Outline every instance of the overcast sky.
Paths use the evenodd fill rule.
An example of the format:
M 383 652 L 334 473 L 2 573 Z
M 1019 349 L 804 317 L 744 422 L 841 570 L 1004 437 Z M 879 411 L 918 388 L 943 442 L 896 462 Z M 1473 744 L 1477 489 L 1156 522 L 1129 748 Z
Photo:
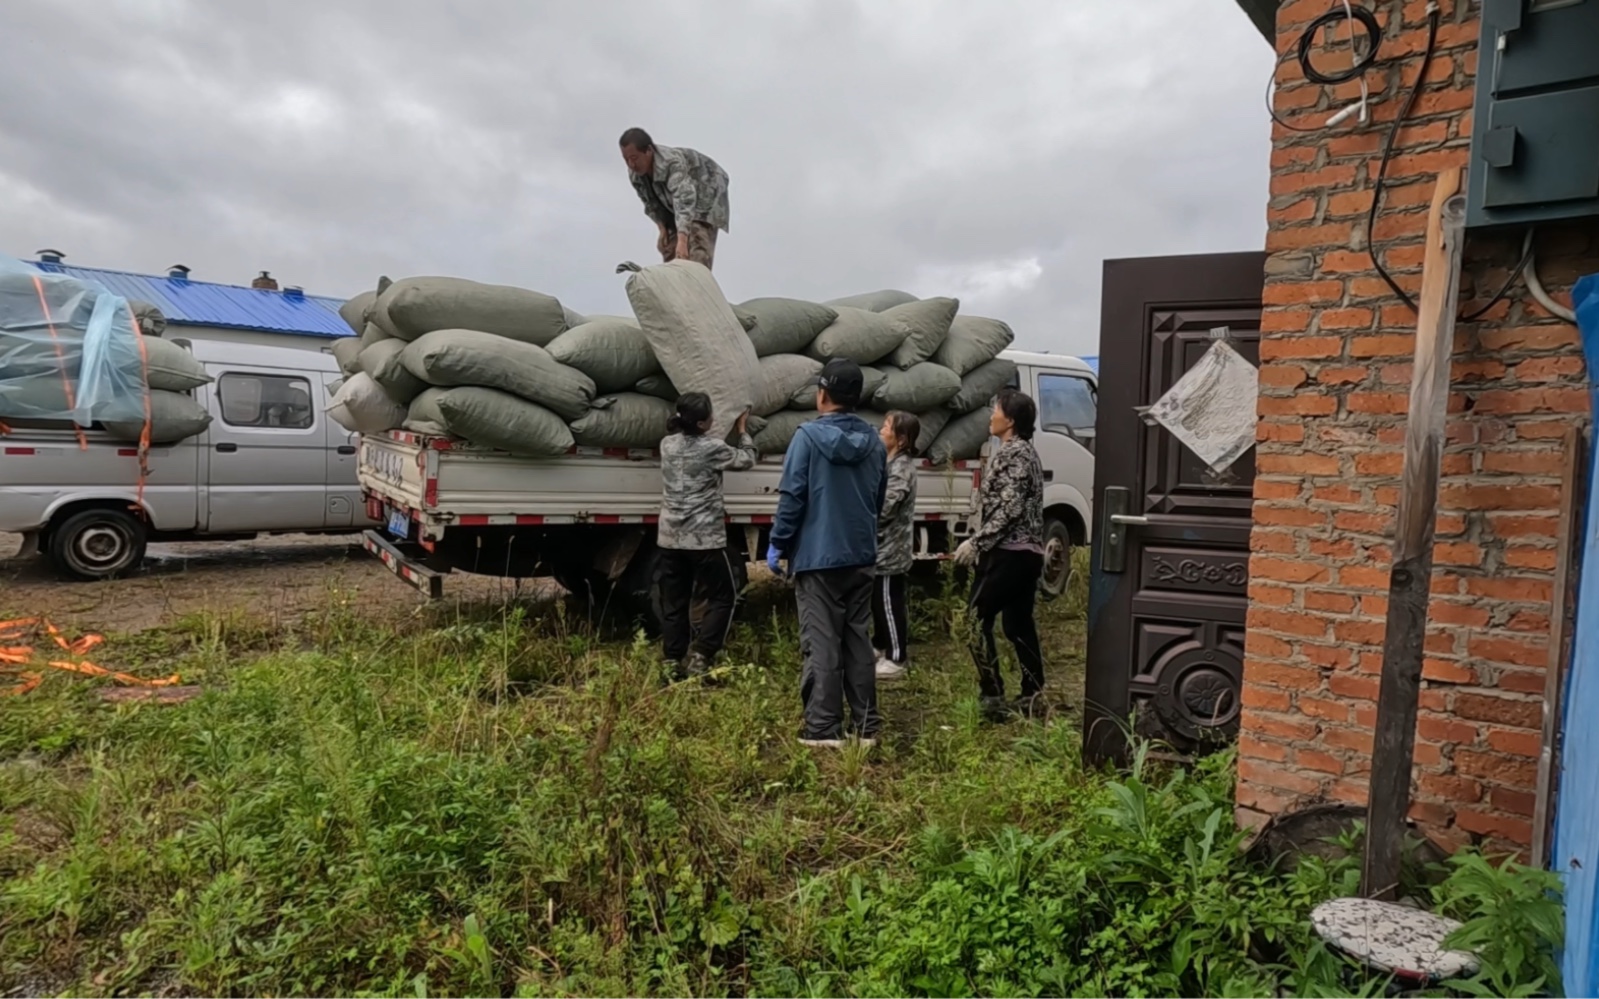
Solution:
M 0 251 L 23 257 L 44 246 L 65 250 L 71 263 L 156 273 L 182 262 L 200 279 L 244 284 L 262 268 L 313 293 L 349 296 L 381 275 L 450 274 L 541 289 L 581 312 L 627 312 L 617 261 L 650 262 L 656 234 L 628 184 L 616 137 L 631 124 L 712 155 L 731 175 L 732 230 L 720 242 L 715 271 L 730 300 L 773 294 L 821 299 L 884 287 L 960 297 L 964 310 L 1008 319 L 1024 348 L 1096 353 L 1101 260 L 1110 257 L 1250 249 L 1263 245 L 1269 142 L 1263 95 L 1273 54 L 1231 0 L 678 0 L 616 2 L 377 0 L 101 0 L 95 3 L 7 3 L 0 72 Z

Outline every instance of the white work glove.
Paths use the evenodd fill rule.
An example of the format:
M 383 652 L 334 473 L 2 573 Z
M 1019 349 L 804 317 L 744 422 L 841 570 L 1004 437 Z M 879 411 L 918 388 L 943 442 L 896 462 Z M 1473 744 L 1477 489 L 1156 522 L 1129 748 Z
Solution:
M 970 566 L 977 562 L 979 553 L 971 539 L 964 541 L 958 546 L 953 555 L 953 561 L 960 566 Z

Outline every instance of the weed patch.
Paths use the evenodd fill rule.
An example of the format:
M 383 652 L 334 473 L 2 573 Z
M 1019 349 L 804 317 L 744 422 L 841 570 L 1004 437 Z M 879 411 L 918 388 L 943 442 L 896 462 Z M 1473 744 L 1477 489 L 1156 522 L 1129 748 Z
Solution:
M 1316 902 L 1354 887 L 1352 862 L 1307 860 L 1287 876 L 1248 863 L 1232 820 L 1230 758 L 1219 755 L 1188 771 L 1142 763 L 1127 775 L 1083 771 L 1075 713 L 994 728 L 979 721 L 971 664 L 950 637 L 962 601 L 948 585 L 916 601 L 918 643 L 907 680 L 882 689 L 887 738 L 876 749 L 818 752 L 799 747 L 798 648 L 787 593 L 766 582 L 753 591 L 717 683 L 672 682 L 650 643 L 600 641 L 558 607 L 427 610 L 396 625 L 337 599 L 299 629 L 263 629 L 245 616 L 187 621 L 163 632 L 109 638 L 103 660 L 184 675 L 208 692 L 183 706 L 102 705 L 82 678 L 58 676 L 0 709 L 0 992 L 425 995 L 700 994 L 1329 994 L 1385 987 L 1314 944 L 1305 915 Z M 1539 874 L 1459 859 L 1437 898 L 1485 955 L 1484 975 L 1455 989 L 1555 989 L 1550 945 L 1559 938 L 1559 910 Z M 1079 594 L 1040 607 L 1054 700 L 1080 703 L 1083 632 Z

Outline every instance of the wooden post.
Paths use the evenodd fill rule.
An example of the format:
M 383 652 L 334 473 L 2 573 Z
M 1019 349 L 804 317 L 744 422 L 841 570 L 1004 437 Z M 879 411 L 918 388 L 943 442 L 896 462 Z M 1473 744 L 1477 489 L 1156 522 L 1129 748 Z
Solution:
M 1560 724 L 1562 716 L 1564 687 L 1571 651 L 1571 623 L 1578 566 L 1581 560 L 1576 548 L 1581 542 L 1580 518 L 1585 507 L 1588 440 L 1583 432 L 1574 426 L 1566 432 L 1557 546 L 1557 560 L 1551 616 L 1552 627 L 1546 672 L 1540 751 L 1532 829 L 1531 863 L 1535 868 L 1545 868 L 1551 847 L 1552 821 L 1558 785 L 1558 759 Z
M 1464 198 L 1460 196 L 1460 170 L 1450 169 L 1438 175 L 1428 220 L 1406 431 L 1403 467 L 1374 740 L 1362 882 L 1364 896 L 1392 899 L 1398 886 L 1406 819 L 1409 806 L 1416 722 L 1430 588 L 1441 455 L 1445 440 L 1450 369 L 1464 230 Z

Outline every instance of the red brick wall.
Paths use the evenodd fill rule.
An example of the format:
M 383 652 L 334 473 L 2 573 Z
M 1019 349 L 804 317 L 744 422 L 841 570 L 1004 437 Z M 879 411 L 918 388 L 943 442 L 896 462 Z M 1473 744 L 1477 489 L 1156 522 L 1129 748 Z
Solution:
M 1274 125 L 1250 594 L 1239 774 L 1240 819 L 1250 822 L 1314 799 L 1365 803 L 1415 320 L 1371 268 L 1364 227 L 1383 135 L 1418 70 L 1426 38 L 1425 2 L 1386 0 L 1372 4 L 1386 29 L 1378 64 L 1371 72 L 1375 127 L 1301 133 Z M 1480 322 L 1458 324 L 1416 758 L 1413 815 L 1445 842 L 1529 843 L 1552 593 L 1563 433 L 1588 417 L 1584 370 L 1574 328 L 1552 319 L 1519 285 Z M 1412 296 L 1419 288 L 1425 218 L 1437 170 L 1467 164 L 1479 7 L 1464 0 L 1443 0 L 1438 49 L 1412 116 L 1400 133 L 1374 241 L 1386 265 Z M 1537 245 L 1539 274 L 1561 299 L 1576 276 L 1599 270 L 1599 223 L 1541 227 Z M 1487 302 L 1519 257 L 1521 232 L 1470 235 L 1462 281 L 1462 303 L 1469 311 Z M 1355 83 L 1328 89 L 1305 81 L 1292 55 L 1279 66 L 1275 111 L 1292 124 L 1313 129 L 1359 93 Z M 1329 9 L 1329 0 L 1293 0 L 1279 12 L 1278 51 L 1289 51 L 1309 21 Z

